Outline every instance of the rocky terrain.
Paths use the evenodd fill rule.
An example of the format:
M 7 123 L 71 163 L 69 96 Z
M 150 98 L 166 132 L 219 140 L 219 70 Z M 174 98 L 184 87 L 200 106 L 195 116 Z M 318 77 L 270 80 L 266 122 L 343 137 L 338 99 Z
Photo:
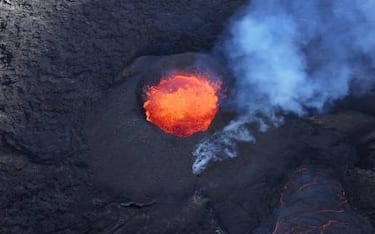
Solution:
M 152 1 L 120 1 L 116 0 L 104 1 L 31 1 L 14 0 L 0 2 L 1 12 L 1 38 L 0 51 L 2 92 L 0 97 L 1 115 L 0 129 L 5 145 L 33 156 L 35 160 L 52 160 L 77 152 L 80 147 L 79 126 L 82 120 L 79 115 L 87 109 L 92 101 L 98 99 L 103 91 L 109 88 L 116 80 L 117 75 L 135 58 L 141 55 L 158 55 L 209 49 L 222 29 L 226 19 L 241 5 L 242 1 L 225 1 L 221 0 L 188 2 L 182 1 L 159 1 L 157 5 Z
M 319 193 L 329 201 L 326 209 L 336 202 L 327 191 L 346 192 L 345 214 L 337 218 L 361 233 L 372 233 L 375 220 L 375 93 L 363 97 L 351 97 L 340 102 L 337 108 L 327 115 L 298 119 L 292 117 L 281 127 L 259 135 L 257 145 L 240 145 L 241 157 L 213 165 L 203 175 L 196 177 L 191 172 L 191 152 L 194 145 L 226 121 L 225 112 L 219 115 L 210 131 L 184 140 L 168 136 L 145 121 L 137 99 L 139 84 L 144 84 L 150 75 L 179 63 L 183 67 L 192 65 L 192 53 L 178 54 L 184 52 L 209 51 L 229 18 L 244 2 L 244 0 L 176 1 L 86 0 L 41 1 L 37 0 L 0 0 L 0 147 L 0 233 L 267 233 L 277 230 L 281 220 L 288 220 L 288 213 L 298 212 L 302 205 L 286 210 L 280 203 L 282 196 L 291 192 L 284 187 L 290 180 L 298 186 L 301 181 L 300 176 L 309 178 L 318 173 L 319 183 L 330 182 L 328 188 L 316 186 L 297 195 L 302 200 L 311 198 L 311 193 Z M 298 170 L 302 167 L 308 167 L 308 173 L 299 175 Z M 310 216 L 303 221 L 307 224 L 315 218 Z M 287 224 L 279 230 L 291 230 Z M 348 228 L 332 230 L 340 233 Z

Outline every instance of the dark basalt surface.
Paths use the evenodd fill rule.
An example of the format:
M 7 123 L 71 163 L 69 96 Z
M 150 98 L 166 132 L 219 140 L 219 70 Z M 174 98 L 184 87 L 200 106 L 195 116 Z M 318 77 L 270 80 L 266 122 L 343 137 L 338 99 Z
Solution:
M 186 139 L 177 138 L 162 133 L 159 129 L 145 121 L 140 103 L 139 89 L 164 71 L 165 67 L 190 67 L 201 54 L 190 53 L 178 54 L 183 52 L 209 50 L 223 28 L 223 24 L 244 1 L 211 0 L 207 1 L 133 1 L 107 0 L 76 1 L 0 0 L 0 132 L 1 136 L 0 165 L 0 233 L 251 233 L 255 231 L 267 233 L 285 216 L 279 201 L 285 192 L 283 187 L 301 165 L 318 165 L 326 174 L 321 179 L 334 185 L 327 188 L 345 190 L 351 219 L 364 233 L 372 230 L 370 223 L 375 226 L 375 140 L 374 93 L 361 97 L 351 97 L 341 102 L 335 111 L 326 116 L 315 116 L 304 119 L 289 118 L 283 126 L 263 134 L 257 134 L 257 144 L 240 145 L 240 157 L 212 165 L 199 178 L 191 174 L 192 157 L 191 152 L 195 144 L 225 124 L 231 117 L 230 113 L 220 112 L 209 131 Z M 226 72 L 214 65 L 214 70 L 227 77 Z
M 279 203 L 279 207 L 274 213 L 276 224 L 270 228 L 263 227 L 257 230 L 257 233 L 314 233 L 374 233 L 373 227 L 350 209 L 346 195 L 341 185 L 326 169 L 309 165 L 299 168 L 292 174 L 287 182 L 282 189 Z
M 225 21 L 244 1 L 239 0 L 235 1 L 218 0 L 206 1 L 140 1 L 102 0 L 82 1 L 68 1 L 8 0 L 0 2 L 1 13 L 0 18 L 0 79 L 1 84 L 0 103 L 0 131 L 5 145 L 26 153 L 39 161 L 54 160 L 79 151 L 81 146 L 80 127 L 82 120 L 81 114 L 89 107 L 91 102 L 100 97 L 101 93 L 112 85 L 123 68 L 138 56 L 148 54 L 167 54 L 206 49 L 212 46 Z
M 283 182 L 296 168 L 307 162 L 314 162 L 333 171 L 338 181 L 327 186 L 341 191 L 340 181 L 344 181 L 346 172 L 361 160 L 349 136 L 354 136 L 357 132 L 349 131 L 355 129 L 360 130 L 372 126 L 374 118 L 357 112 L 350 112 L 327 116 L 322 119 L 313 118 L 302 120 L 289 118 L 284 126 L 262 133 L 256 134 L 257 144 L 244 144 L 240 146 L 240 157 L 215 164 L 198 177 L 193 175 L 191 169 L 193 159 L 191 153 L 198 141 L 224 126 L 229 120 L 223 116 L 229 115 L 221 110 L 208 132 L 197 134 L 189 138 L 178 138 L 165 134 L 155 126 L 147 122 L 137 97 L 139 91 L 136 87 L 152 83 L 156 76 L 162 77 L 164 73 L 176 69 L 182 71 L 193 69 L 205 69 L 197 65 L 196 61 L 205 64 L 208 70 L 214 66 L 211 58 L 201 54 L 188 53 L 177 55 L 157 57 L 157 56 L 138 58 L 136 62 L 124 70 L 123 75 L 124 82 L 104 96 L 89 116 L 86 128 L 89 149 L 91 150 L 88 163 L 94 170 L 94 176 L 101 186 L 107 186 L 132 200 L 145 200 L 158 201 L 159 206 L 167 210 L 173 208 L 167 204 L 175 204 L 199 194 L 210 201 L 208 204 L 221 227 L 230 233 L 244 233 L 256 230 L 262 220 L 269 219 L 278 205 Z M 370 224 L 358 217 L 354 224 L 365 233 L 372 233 Z M 331 193 L 324 194 L 317 190 L 324 199 L 332 200 Z M 322 176 L 320 183 L 330 183 L 332 179 Z M 359 125 L 353 128 L 348 122 L 355 120 Z M 350 220 L 358 214 L 349 213 L 346 221 Z M 304 205 L 297 205 L 297 209 L 307 209 Z M 340 233 L 343 229 L 334 229 L 333 233 Z M 225 74 L 224 70 L 218 74 Z M 343 119 L 349 118 L 346 123 Z

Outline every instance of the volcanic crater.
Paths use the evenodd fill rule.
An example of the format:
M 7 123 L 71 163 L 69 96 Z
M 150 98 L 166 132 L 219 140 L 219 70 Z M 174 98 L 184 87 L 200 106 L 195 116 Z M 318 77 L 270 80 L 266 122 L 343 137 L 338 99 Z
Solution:
M 47 1 L 0 0 L 0 78 L 2 90 L 0 94 L 1 142 L 0 169 L 0 233 L 374 233 L 375 217 L 375 93 L 373 89 L 363 96 L 350 96 L 338 102 L 328 114 L 303 117 L 287 116 L 283 125 L 264 132 L 254 131 L 256 143 L 243 142 L 238 144 L 238 158 L 212 163 L 199 175 L 192 174 L 193 151 L 200 142 L 226 126 L 237 114 L 225 101 L 233 87 L 232 74 L 223 60 L 209 52 L 229 17 L 243 5 L 245 1 L 162 1 L 156 5 L 154 1 Z M 200 73 L 221 82 L 218 111 L 207 130 L 185 137 L 172 136 L 145 119 L 145 87 L 158 85 L 160 79 L 176 72 Z

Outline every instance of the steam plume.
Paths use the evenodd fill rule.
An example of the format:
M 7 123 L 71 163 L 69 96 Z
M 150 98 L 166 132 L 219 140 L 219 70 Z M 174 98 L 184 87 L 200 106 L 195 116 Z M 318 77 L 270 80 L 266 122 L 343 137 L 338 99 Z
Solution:
M 261 130 L 265 130 L 270 126 L 277 126 L 283 122 L 282 114 L 290 113 L 302 116 L 311 111 L 322 112 L 334 101 L 352 93 L 360 93 L 368 91 L 374 85 L 375 49 L 375 0 L 334 0 L 330 1 L 320 0 L 311 1 L 289 0 L 253 0 L 246 8 L 235 16 L 231 23 L 230 28 L 225 40 L 220 42 L 218 46 L 224 53 L 235 79 L 235 86 L 233 94 L 230 99 L 238 113 L 238 118 L 233 121 L 226 127 L 198 145 L 193 153 L 195 160 L 193 167 L 193 173 L 200 173 L 209 162 L 237 156 L 236 144 L 241 141 L 250 142 L 256 142 L 246 125 L 253 123 L 257 124 Z

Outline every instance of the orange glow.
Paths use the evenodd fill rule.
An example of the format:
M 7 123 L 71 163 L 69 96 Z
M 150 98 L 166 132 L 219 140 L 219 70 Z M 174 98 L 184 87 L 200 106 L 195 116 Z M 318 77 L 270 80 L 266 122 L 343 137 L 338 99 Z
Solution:
M 152 86 L 146 88 L 146 100 L 143 106 L 144 107 L 147 121 L 151 122 L 167 133 L 181 137 L 188 137 L 198 132 L 207 130 L 218 110 L 218 98 L 217 93 L 221 86 L 221 82 L 211 82 L 207 76 L 195 74 L 186 75 L 184 74 L 177 74 L 164 78 L 160 80 L 159 84 Z

